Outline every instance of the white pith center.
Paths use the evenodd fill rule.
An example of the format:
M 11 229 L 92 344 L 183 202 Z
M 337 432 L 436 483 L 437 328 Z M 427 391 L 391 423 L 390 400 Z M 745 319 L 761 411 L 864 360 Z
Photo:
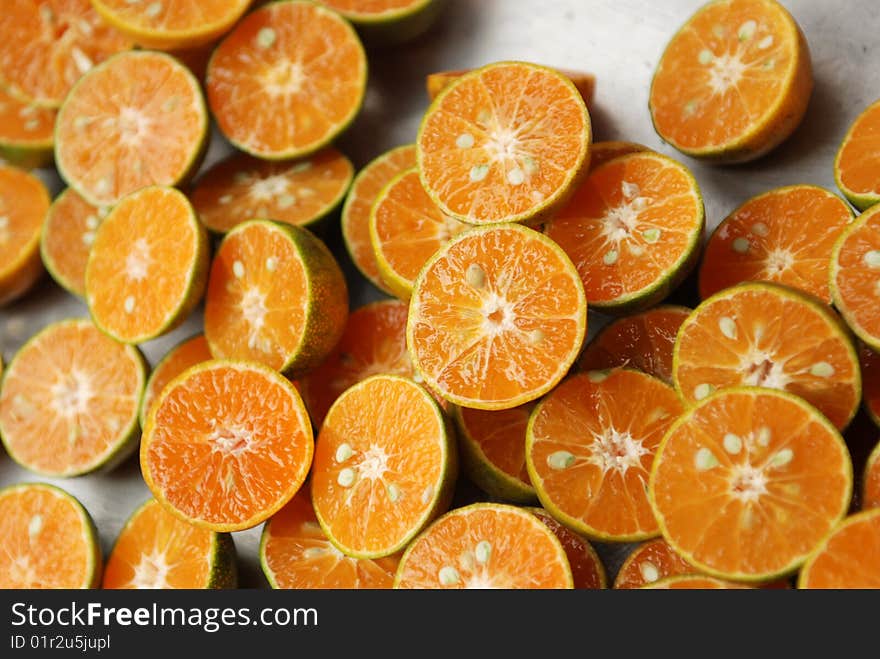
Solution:
M 51 386 L 52 406 L 58 415 L 69 419 L 87 413 L 94 394 L 87 378 L 77 371 L 71 371 Z
M 465 589 L 497 589 L 497 586 L 493 582 L 488 572 L 484 569 L 479 572 L 472 575 L 465 581 Z
M 125 266 L 125 271 L 128 278 L 137 281 L 142 281 L 147 277 L 150 263 L 150 250 L 149 245 L 144 238 L 140 238 L 135 241 L 132 249 L 126 257 Z
M 281 96 L 295 94 L 301 91 L 305 80 L 305 76 L 302 65 L 298 62 L 286 61 L 279 61 L 276 65 L 267 72 L 264 87 L 268 93 L 274 96 Z
M 489 154 L 492 161 L 502 163 L 516 158 L 518 154 L 519 142 L 516 132 L 507 128 L 501 127 L 497 127 L 489 133 L 487 142 L 485 147 Z
M 125 144 L 134 146 L 140 144 L 144 137 L 150 134 L 152 121 L 145 114 L 138 109 L 133 107 L 123 107 L 119 113 L 117 123 L 120 141 Z
M 744 374 L 743 381 L 744 385 L 765 387 L 780 390 L 784 390 L 793 379 L 784 371 L 784 364 L 773 360 L 773 355 L 754 346 L 743 358 L 740 365 L 740 372 Z
M 731 476 L 731 491 L 733 496 L 744 502 L 755 502 L 759 500 L 761 496 L 767 493 L 767 488 L 768 478 L 764 470 L 747 463 L 738 465 L 732 469 Z
M 134 575 L 130 584 L 138 589 L 163 589 L 168 587 L 167 578 L 170 568 L 166 560 L 165 554 L 154 548 L 150 553 L 143 553 L 138 564 L 134 569 Z
M 288 179 L 281 175 L 275 175 L 262 179 L 256 180 L 251 185 L 249 193 L 252 198 L 258 201 L 269 201 L 286 194 L 289 190 L 290 184 Z
M 613 471 L 623 475 L 631 468 L 641 468 L 641 458 L 651 452 L 643 444 L 643 440 L 634 438 L 629 432 L 620 432 L 614 428 L 607 428 L 603 434 L 593 434 L 594 440 L 590 456 L 587 458 L 587 462 L 596 466 L 606 474 Z
M 775 249 L 768 253 L 765 267 L 767 272 L 771 274 L 777 274 L 789 270 L 793 266 L 795 261 L 793 256 L 790 251 L 783 249 Z
M 249 327 L 248 338 L 248 348 L 252 350 L 257 349 L 267 353 L 272 350 L 268 340 L 262 338 L 261 333 L 265 324 L 265 320 L 268 310 L 265 303 L 265 295 L 256 288 L 251 288 L 244 291 L 241 302 L 241 309 L 242 315 Z
M 379 480 L 383 478 L 388 469 L 388 455 L 383 447 L 376 444 L 372 444 L 364 453 L 361 461 L 358 466 L 359 475 L 363 478 L 373 480 Z
M 503 297 L 494 292 L 489 292 L 484 298 L 481 312 L 484 318 L 483 325 L 483 330 L 486 335 L 494 336 L 506 332 L 510 331 L 516 328 L 514 323 L 515 317 L 512 304 Z
M 10 565 L 10 577 L 13 582 L 25 585 L 30 585 L 37 582 L 37 574 L 35 569 L 31 564 L 29 555 L 22 555 L 15 558 Z
M 747 68 L 740 53 L 738 52 L 731 54 L 724 54 L 719 56 L 715 56 L 711 61 L 709 73 L 709 85 L 714 94 L 720 95 L 725 93 L 730 89 L 737 86 Z
M 229 455 L 236 455 L 248 449 L 253 439 L 253 433 L 247 428 L 240 426 L 218 427 L 216 426 L 208 436 L 208 441 L 214 450 Z

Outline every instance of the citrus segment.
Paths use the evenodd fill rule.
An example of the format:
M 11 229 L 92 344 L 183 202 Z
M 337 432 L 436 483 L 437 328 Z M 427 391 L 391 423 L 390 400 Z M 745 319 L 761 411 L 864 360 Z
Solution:
M 573 588 L 578 589 L 603 589 L 607 587 L 607 579 L 604 567 L 599 557 L 589 541 L 564 526 L 543 509 L 537 508 L 528 509 L 536 516 L 555 534 L 561 543 L 568 559 L 573 574 Z
M 69 320 L 50 325 L 31 338 L 17 353 L 7 368 L 0 397 L 0 436 L 11 458 L 23 466 L 38 473 L 62 477 L 74 476 L 117 464 L 136 447 L 137 410 L 143 391 L 146 377 L 144 360 L 135 347 L 121 344 L 102 333 L 87 320 Z
M 785 140 L 798 126 L 806 111 L 813 85 L 811 61 L 807 43 L 795 21 L 782 5 L 774 0 L 714 0 L 698 10 L 669 42 L 657 68 L 651 87 L 649 105 L 655 128 L 664 141 L 690 156 L 725 162 L 743 162 L 763 155 Z
M 866 463 L 862 481 L 862 498 L 861 505 L 863 509 L 880 508 L 880 443 L 878 443 L 868 458 Z
M 597 539 L 615 541 L 632 541 L 660 535 L 647 497 L 646 486 L 654 455 L 666 431 L 684 409 L 673 388 L 650 375 L 630 370 L 576 374 L 562 383 L 538 404 L 529 421 L 526 444 L 526 461 L 531 480 L 544 507 L 559 520 L 577 531 Z
M 204 325 L 206 338 L 215 357 L 259 361 L 277 370 L 299 375 L 319 365 L 337 343 L 344 330 L 348 313 L 348 296 L 344 277 L 332 254 L 322 242 L 307 230 L 299 227 L 259 220 L 241 224 L 227 234 L 216 253 L 211 269 L 206 297 Z
M 301 226 L 316 222 L 330 213 L 340 204 L 353 176 L 353 168 L 350 161 L 336 149 L 329 148 L 301 161 L 278 163 L 261 161 L 245 154 L 237 154 L 214 166 L 202 175 L 191 194 L 193 204 L 202 222 L 213 232 L 225 233 L 241 222 L 257 218 L 269 219 Z
M 302 485 L 311 465 L 314 448 L 312 431 L 305 408 L 294 386 L 279 374 L 259 364 L 217 360 L 191 367 L 166 386 L 148 414 L 140 449 L 141 468 L 145 481 L 156 498 L 169 510 L 180 518 L 201 527 L 217 531 L 236 531 L 256 526 L 270 517 L 293 497 Z
M 131 48 L 132 43 L 104 22 L 88 0 L 5 0 L 3 12 L 0 16 L 0 84 L 22 100 L 48 107 L 58 107 L 76 81 L 95 66 L 115 53 Z
M 127 343 L 141 343 L 166 333 L 180 324 L 201 299 L 206 283 L 209 258 L 207 236 L 186 197 L 174 188 L 148 187 L 125 197 L 107 216 L 96 231 L 85 273 L 86 300 L 96 325 L 118 340 Z
M 677 333 L 681 325 L 693 310 L 683 307 L 666 305 L 615 320 L 601 330 L 586 346 L 578 361 L 579 368 L 584 371 L 601 370 L 618 367 L 629 367 L 637 369 L 672 384 L 672 373 L 673 351 Z
M 101 552 L 93 522 L 85 508 L 71 495 L 56 487 L 41 482 L 9 486 L 0 490 L 0 535 L 3 539 L 4 551 L 0 553 L 0 589 L 84 589 L 96 587 L 100 580 L 101 566 Z
M 835 177 L 838 187 L 854 206 L 864 211 L 880 201 L 880 99 L 866 109 L 853 123 L 843 141 L 835 159 Z
M 370 218 L 370 236 L 381 279 L 397 297 L 407 301 L 412 293 L 413 283 L 419 272 L 429 258 L 453 237 L 470 226 L 445 215 L 426 193 L 420 181 L 418 169 L 414 168 L 401 174 L 391 181 L 378 196 L 372 208 Z
M 592 143 L 590 151 L 590 166 L 591 170 L 599 167 L 609 161 L 622 156 L 640 152 L 651 151 L 647 146 L 637 143 L 622 141 L 604 141 Z
M 545 234 L 560 245 L 576 265 L 583 281 L 588 302 L 597 308 L 612 311 L 647 307 L 664 298 L 690 271 L 695 264 L 705 222 L 703 202 L 697 183 L 685 166 L 665 156 L 650 152 L 642 152 L 619 157 L 592 171 L 565 207 L 545 227 Z
M 470 69 L 442 71 L 426 75 L 426 88 L 430 100 L 434 100 L 440 93 L 458 79 L 472 70 Z M 564 69 L 557 69 L 558 72 L 570 80 L 588 107 L 592 104 L 596 81 L 594 74 Z
M 330 142 L 349 125 L 359 110 L 365 93 L 367 64 L 362 45 L 350 24 L 334 12 L 309 2 L 287 0 L 268 4 L 250 13 L 221 42 L 209 63 L 206 82 L 209 104 L 221 131 L 237 147 L 255 156 L 274 160 L 305 156 Z
M 391 589 L 399 560 L 399 555 L 372 560 L 351 558 L 340 552 L 327 538 L 317 521 L 310 498 L 305 491 L 301 491 L 283 508 L 266 523 L 261 538 L 260 555 L 263 572 L 272 587 L 282 589 Z
M 455 445 L 447 430 L 441 410 L 427 391 L 410 380 L 398 376 L 377 375 L 356 384 L 341 395 L 330 409 L 318 435 L 311 481 L 312 500 L 318 520 L 331 542 L 344 553 L 357 558 L 377 558 L 391 555 L 403 549 L 418 532 L 449 505 L 456 472 Z
M 628 556 L 618 571 L 614 585 L 614 589 L 627 589 L 640 588 L 674 576 L 692 575 L 695 569 L 675 552 L 671 545 L 664 538 L 658 538 L 643 543 L 635 548 Z
M 103 589 L 210 589 L 235 587 L 237 580 L 235 548 L 231 536 L 200 528 L 182 521 L 170 513 L 154 499 L 150 499 L 136 510 L 127 521 L 117 538 L 105 568 L 103 579 Z
M 581 282 L 571 262 L 556 244 L 533 230 L 515 224 L 472 229 L 451 240 L 430 259 L 415 282 L 407 327 L 407 346 L 415 366 L 430 387 L 453 404 L 484 409 L 508 409 L 536 399 L 554 387 L 568 371 L 581 348 L 586 329 L 586 303 Z
M 521 62 L 502 62 L 483 67 L 458 78 L 431 105 L 422 122 L 417 143 L 417 156 L 421 179 L 426 191 L 443 212 L 465 222 L 479 224 L 533 220 L 546 216 L 558 209 L 587 170 L 591 137 L 590 118 L 582 99 L 570 81 L 560 74 L 548 68 Z
M 803 398 L 817 408 L 839 428 L 845 428 L 856 412 L 860 401 L 861 381 L 857 354 L 844 327 L 830 309 L 811 298 L 790 288 L 768 283 L 746 283 L 727 289 L 704 301 L 682 325 L 678 334 L 674 351 L 673 378 L 676 388 L 687 403 L 692 405 L 716 390 L 741 385 L 766 387 L 787 391 Z
M 880 589 L 880 508 L 853 515 L 844 520 L 809 559 L 801 571 L 798 581 L 798 588 L 811 589 Z
M 117 55 L 93 69 L 78 82 L 67 97 L 58 114 L 55 131 L 55 160 L 60 175 L 89 202 L 97 206 L 114 204 L 128 194 L 150 185 L 174 186 L 183 182 L 198 169 L 204 150 L 208 126 L 207 114 L 199 83 L 184 66 L 168 55 L 149 51 L 134 51 Z
M 342 210 L 341 220 L 342 234 L 346 248 L 354 264 L 363 275 L 378 288 L 385 292 L 391 292 L 381 278 L 370 238 L 370 213 L 374 202 L 380 193 L 395 176 L 416 165 L 415 145 L 404 145 L 381 155 L 365 166 L 354 179 Z
M 148 413 L 166 385 L 190 367 L 212 359 L 212 355 L 204 335 L 199 334 L 182 342 L 170 350 L 153 369 L 147 381 L 144 394 L 139 409 L 139 419 L 141 428 L 145 427 Z
M 41 167 L 51 164 L 53 156 L 53 135 L 56 111 L 20 101 L 0 87 L 0 156 L 11 164 L 27 169 Z
M 678 554 L 702 572 L 729 579 L 748 581 L 766 581 L 795 570 L 829 533 L 848 510 L 852 487 L 852 468 L 847 448 L 837 430 L 817 410 L 794 395 L 762 388 L 738 388 L 716 393 L 683 415 L 667 433 L 655 459 L 650 482 L 650 500 L 663 534 Z
M 562 544 L 547 526 L 527 510 L 507 505 L 482 503 L 453 510 L 437 520 L 410 544 L 403 556 L 395 578 L 395 589 L 573 589 L 572 572 Z
M 42 224 L 50 204 L 49 194 L 44 184 L 37 178 L 17 168 L 0 164 L 0 307 L 18 298 L 30 289 L 43 273 L 39 247 Z
M 741 584 L 737 584 L 712 577 L 694 574 L 669 577 L 641 587 L 648 589 L 683 589 L 687 590 L 718 589 L 742 589 L 750 587 Z
M 859 353 L 861 368 L 862 390 L 863 396 L 862 400 L 864 407 L 874 424 L 880 426 L 880 355 L 863 344 L 859 347 Z
M 773 190 L 751 199 L 731 213 L 717 228 L 708 241 L 699 273 L 700 296 L 704 299 L 727 287 L 746 281 L 769 281 L 787 285 L 813 295 L 827 303 L 831 302 L 829 283 L 829 263 L 833 246 L 845 228 L 853 219 L 853 213 L 847 204 L 837 196 L 821 188 L 810 185 L 797 185 Z
M 445 4 L 445 0 L 316 0 L 338 12 L 353 23 L 367 43 L 371 45 L 390 46 L 413 40 L 429 29 Z

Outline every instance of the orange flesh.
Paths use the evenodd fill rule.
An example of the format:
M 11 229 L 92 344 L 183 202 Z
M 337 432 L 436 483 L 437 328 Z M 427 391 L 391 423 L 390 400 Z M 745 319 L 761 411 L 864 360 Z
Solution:
M 360 172 L 353 183 L 342 213 L 342 231 L 348 251 L 356 267 L 373 283 L 383 290 L 389 292 L 386 285 L 382 283 L 370 238 L 370 214 L 373 203 L 384 188 L 395 176 L 416 165 L 416 154 L 415 145 L 406 145 L 393 150 L 375 159 Z
M 702 8 L 670 41 L 658 67 L 651 87 L 650 104 L 654 123 L 660 135 L 674 146 L 689 150 L 720 149 L 744 139 L 759 126 L 770 122 L 779 109 L 794 80 L 799 59 L 803 57 L 796 27 L 791 18 L 779 4 L 770 0 L 733 0 L 725 2 L 712 2 Z
M 353 169 L 349 160 L 336 149 L 329 148 L 303 161 L 279 163 L 265 162 L 244 154 L 237 154 L 213 167 L 201 177 L 191 196 L 193 204 L 203 223 L 212 231 L 226 232 L 241 222 L 256 218 L 269 219 L 295 225 L 305 225 L 323 217 L 338 203 L 351 181 Z
M 672 384 L 673 350 L 678 329 L 692 311 L 686 307 L 662 306 L 651 310 L 616 320 L 601 330 L 587 346 L 578 361 L 578 366 L 585 371 L 622 367 L 634 368 Z
M 385 14 L 394 14 L 418 5 L 425 4 L 425 0 L 319 0 L 320 3 L 329 7 L 350 18 L 380 18 Z
M 548 513 L 540 509 L 531 509 L 531 512 L 537 516 L 556 536 L 562 545 L 571 567 L 575 589 L 602 589 L 606 587 L 606 577 L 604 569 L 598 556 L 588 541 L 561 524 Z
M 408 350 L 428 384 L 453 403 L 487 409 L 506 409 L 533 400 L 549 390 L 564 376 L 582 346 L 586 323 L 584 294 L 577 273 L 556 245 L 529 229 L 512 225 L 471 231 L 444 247 L 425 267 L 414 290 L 407 332 Z
M 590 152 L 591 157 L 590 162 L 591 169 L 595 169 L 608 162 L 616 158 L 634 153 L 649 151 L 651 150 L 646 146 L 636 143 L 621 141 L 605 141 L 601 142 L 596 142 L 592 144 Z
M 470 72 L 470 68 L 460 70 L 436 72 L 426 76 L 426 87 L 430 101 L 434 99 L 445 89 L 462 76 Z M 592 104 L 596 81 L 594 74 L 563 69 L 556 70 L 571 81 L 588 107 Z
M 150 51 L 138 51 L 119 55 L 84 78 L 67 98 L 56 123 L 56 162 L 62 176 L 90 202 L 97 205 L 113 205 L 126 195 L 149 185 L 176 186 L 189 172 L 200 153 L 207 126 L 207 117 L 198 82 L 186 68 L 170 57 Z
M 154 499 L 136 511 L 120 533 L 106 566 L 103 578 L 103 589 L 196 589 L 208 587 L 210 579 L 216 541 L 214 533 L 194 526 L 178 519 L 166 510 Z
M 7 146 L 51 145 L 53 141 L 53 133 L 56 111 L 22 102 L 4 90 L 0 87 L 0 144 Z
M 284 589 L 391 589 L 400 556 L 375 559 L 356 559 L 344 555 L 331 544 L 319 525 L 307 493 L 301 491 L 269 521 L 264 532 L 263 547 L 264 565 L 270 573 L 274 587 Z
M 471 588 L 525 589 L 569 589 L 573 587 L 571 571 L 563 549 L 553 533 L 536 517 L 525 510 L 500 504 L 475 504 L 449 513 L 434 523 L 412 543 L 403 558 L 396 579 L 395 587 L 408 589 Z M 480 552 L 480 543 L 489 543 L 488 560 L 478 563 L 476 554 Z
M 387 300 L 364 306 L 350 315 L 343 335 L 336 347 L 322 364 L 301 379 L 301 390 L 315 427 L 320 428 L 328 410 L 338 397 L 351 386 L 373 375 L 382 374 L 393 374 L 411 378 L 414 374 L 411 362 L 406 350 L 405 333 L 408 307 L 405 303 L 395 300 Z
M 753 280 L 777 282 L 805 291 L 827 303 L 831 302 L 829 283 L 829 261 L 834 244 L 854 216 L 849 206 L 837 196 L 818 187 L 804 185 L 778 189 L 751 199 L 726 218 L 710 238 L 704 254 L 699 276 L 700 295 L 704 299 L 723 289 L 744 281 Z
M 593 170 L 565 208 L 546 226 L 545 233 L 563 248 L 575 264 L 583 281 L 588 302 L 600 304 L 619 303 L 657 286 L 687 259 L 703 229 L 704 213 L 696 183 L 683 165 L 661 155 L 645 152 L 621 157 Z
M 183 518 L 197 525 L 220 531 L 229 531 L 250 528 L 264 521 L 288 501 L 302 485 L 310 467 L 314 450 L 312 432 L 304 406 L 292 385 L 280 376 L 263 367 L 242 362 L 213 361 L 193 368 L 166 387 L 149 416 L 141 445 L 141 464 L 145 479 L 156 497 L 166 502 Z
M 880 508 L 848 517 L 824 543 L 820 551 L 809 560 L 800 576 L 798 587 L 816 589 L 880 589 Z
M 43 254 L 49 263 L 52 275 L 67 289 L 79 296 L 85 296 L 85 272 L 88 259 L 98 226 L 109 210 L 96 207 L 86 201 L 72 188 L 68 188 L 57 197 L 48 211 L 43 229 Z
M 127 39 L 105 23 L 87 0 L 4 0 L 4 8 L 0 18 L 0 79 L 16 97 L 50 107 L 58 107 L 73 85 L 82 75 L 114 53 L 130 49 L 132 45 Z
M 0 428 L 7 448 L 17 461 L 40 473 L 62 476 L 71 476 L 89 471 L 104 463 L 117 450 L 135 421 L 144 383 L 144 367 L 134 348 L 120 344 L 104 334 L 88 321 L 69 321 L 48 327 L 22 348 L 6 371 L 3 389 L 0 393 Z
M 113 209 L 97 230 L 86 270 L 86 293 L 90 311 L 97 324 L 121 340 L 136 342 L 155 336 L 167 329 L 187 303 L 199 272 L 205 269 L 206 238 L 186 197 L 175 189 L 150 187 L 129 195 Z
M 583 101 L 565 78 L 552 70 L 523 63 L 501 63 L 480 69 L 458 79 L 431 107 L 423 121 L 418 140 L 418 158 L 423 184 L 443 211 L 461 220 L 474 224 L 524 220 L 563 201 L 587 160 L 590 140 L 590 120 Z
M 852 475 L 849 453 L 839 435 L 820 415 L 796 398 L 761 389 L 741 390 L 719 393 L 685 415 L 667 436 L 655 462 L 650 486 L 653 506 L 666 538 L 677 552 L 702 571 L 719 572 L 731 578 L 762 580 L 793 570 L 821 542 L 844 515 L 850 502 Z
M 43 220 L 48 210 L 50 202 L 48 191 L 39 179 L 16 168 L 0 164 L 0 306 L 21 295 L 36 281 L 42 271 L 39 250 L 39 243 Z
M 529 417 L 534 405 L 528 404 L 510 409 L 487 411 L 460 407 L 459 419 L 467 439 L 476 445 L 487 461 L 504 473 L 519 480 L 525 485 L 531 488 L 531 482 L 526 468 L 525 451 L 525 438 Z
M 204 335 L 198 335 L 185 341 L 171 350 L 154 369 L 148 381 L 141 406 L 143 411 L 143 421 L 147 417 L 154 403 L 166 385 L 179 375 L 192 366 L 213 359 Z
M 862 388 L 863 402 L 871 418 L 875 424 L 880 425 L 880 355 L 862 344 L 859 351 L 861 367 Z
M 728 582 L 715 578 L 698 575 L 684 575 L 680 576 L 672 577 L 646 586 L 645 587 L 653 589 L 684 589 L 688 590 L 695 589 L 737 589 L 750 588 L 747 586 Z
M 774 285 L 758 283 L 743 285 L 725 291 L 701 304 L 681 327 L 675 347 L 677 359 L 674 374 L 676 387 L 687 403 L 692 404 L 713 390 L 742 385 L 759 386 L 785 390 L 801 397 L 816 407 L 839 428 L 846 427 L 859 405 L 860 375 L 854 348 L 830 310 L 786 289 Z
M 874 202 L 880 199 L 880 101 L 877 101 L 864 111 L 855 121 L 850 133 L 842 145 L 836 163 L 839 181 L 849 194 L 868 196 Z
M 272 159 L 291 157 L 313 151 L 329 141 L 345 127 L 359 110 L 365 92 L 366 60 L 362 46 L 352 27 L 334 12 L 307 2 L 284 2 L 270 4 L 254 11 L 244 18 L 217 48 L 208 67 L 207 90 L 210 106 L 221 130 L 232 142 L 254 155 Z
M 449 459 L 446 434 L 442 417 L 437 406 L 424 389 L 412 382 L 401 378 L 376 377 L 355 386 L 341 396 L 327 414 L 318 437 L 311 480 L 312 498 L 315 510 L 329 536 L 347 552 L 376 557 L 389 555 L 397 551 L 437 513 L 437 497 L 443 487 Z M 346 444 L 352 455 L 346 460 L 338 460 Z M 353 476 L 353 482 L 344 485 L 346 476 Z
M 620 370 L 612 372 L 603 380 L 584 374 L 574 376 L 561 384 L 541 403 L 533 415 L 527 453 L 532 481 L 545 507 L 558 511 L 565 522 L 592 536 L 620 540 L 650 537 L 659 533 L 647 496 L 646 488 L 655 453 L 666 431 L 684 409 L 674 389 L 656 379 L 637 371 Z
M 94 568 L 94 550 L 91 545 L 92 531 L 80 508 L 52 488 L 34 484 L 18 486 L 0 492 L 0 535 L 3 539 L 3 550 L 0 554 L 0 588 L 28 589 L 89 588 Z
M 696 569 L 678 555 L 668 542 L 662 538 L 658 538 L 639 545 L 628 557 L 618 572 L 614 585 L 614 589 L 628 589 L 639 588 L 662 579 L 669 577 L 692 574 Z
M 867 461 L 863 478 L 862 505 L 862 509 L 880 508 L 880 442 L 872 452 Z
M 834 303 L 854 332 L 875 348 L 880 348 L 880 308 L 877 304 L 878 260 L 880 256 L 880 207 L 869 210 L 860 215 L 845 233 L 836 247 L 832 259 L 831 276 L 836 287 L 834 291 Z
M 422 186 L 417 168 L 413 168 L 395 179 L 380 195 L 372 207 L 371 230 L 376 257 L 396 276 L 394 282 L 387 282 L 401 298 L 407 298 L 416 276 L 429 258 L 453 237 L 469 226 L 444 214 L 431 199 Z

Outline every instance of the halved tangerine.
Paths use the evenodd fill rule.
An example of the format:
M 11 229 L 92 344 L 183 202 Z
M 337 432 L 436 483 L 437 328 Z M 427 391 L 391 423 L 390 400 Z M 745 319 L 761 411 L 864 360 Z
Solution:
M 202 333 L 183 341 L 170 350 L 154 367 L 147 381 L 139 409 L 139 420 L 141 428 L 145 427 L 148 413 L 166 385 L 179 375 L 192 366 L 213 359 L 207 341 Z
M 444 90 L 459 78 L 471 71 L 471 69 L 460 69 L 435 72 L 427 75 L 425 80 L 428 97 L 432 101 Z M 565 69 L 556 70 L 571 81 L 588 107 L 592 104 L 596 83 L 595 74 Z
M 862 343 L 859 348 L 859 355 L 861 368 L 862 390 L 862 400 L 863 406 L 875 425 L 880 426 L 880 355 Z
M 750 587 L 745 585 L 722 580 L 714 577 L 695 574 L 688 574 L 669 577 L 651 583 L 641 587 L 645 589 L 682 589 L 686 590 L 721 589 L 744 589 Z
M 614 584 L 614 589 L 627 589 L 640 588 L 670 577 L 691 575 L 695 572 L 695 568 L 685 561 L 663 537 L 647 541 L 637 546 L 627 557 L 618 571 Z
M 30 169 L 49 165 L 52 161 L 54 153 L 54 126 L 57 112 L 50 108 L 44 108 L 20 100 L 14 97 L 5 90 L 0 87 L 0 156 L 9 163 L 24 169 Z
M 536 516 L 554 533 L 562 544 L 570 565 L 573 577 L 573 588 L 578 589 L 603 589 L 607 587 L 607 578 L 605 569 L 597 553 L 588 540 L 562 524 L 545 510 L 541 508 L 528 508 Z
M 445 4 L 445 0 L 316 0 L 338 12 L 353 24 L 368 44 L 382 46 L 396 45 L 414 39 L 419 36 L 431 26 Z
M 865 467 L 862 479 L 862 490 L 861 505 L 863 509 L 880 508 L 880 443 L 878 443 L 868 458 Z
M 34 285 L 44 272 L 40 256 L 40 239 L 43 220 L 50 206 L 49 192 L 40 179 L 18 168 L 0 164 L 0 306 L 7 304 L 23 295 Z
M 798 581 L 798 589 L 880 589 L 880 509 L 873 509 L 847 517 L 824 541 L 806 563 L 800 573 Z
M 880 99 L 863 111 L 851 126 L 840 147 L 835 160 L 835 177 L 838 187 L 854 206 L 862 210 L 866 210 L 880 201 Z

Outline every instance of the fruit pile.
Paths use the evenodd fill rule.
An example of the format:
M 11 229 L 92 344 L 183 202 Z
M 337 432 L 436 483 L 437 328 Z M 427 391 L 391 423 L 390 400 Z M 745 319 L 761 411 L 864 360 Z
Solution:
M 591 543 L 637 543 L 614 579 L 615 588 L 788 588 L 880 587 L 880 444 L 864 463 L 844 435 L 863 403 L 872 420 L 880 415 L 880 150 L 880 101 L 864 111 L 849 131 L 832 166 L 842 197 L 811 184 L 776 188 L 742 203 L 707 237 L 700 185 L 683 161 L 631 142 L 593 142 L 590 114 L 594 76 L 512 60 L 427 76 L 430 103 L 414 142 L 381 155 L 358 172 L 332 144 L 358 113 L 366 95 L 367 45 L 416 39 L 444 4 L 439 0 L 229 0 L 157 2 L 122 0 L 9 0 L 0 22 L 0 150 L 11 165 L 0 165 L 0 305 L 31 292 L 43 271 L 86 304 L 90 316 L 51 324 L 29 339 L 6 366 L 0 390 L 0 434 L 8 457 L 37 474 L 60 479 L 111 468 L 138 449 L 142 476 L 154 497 L 133 512 L 104 564 L 90 515 L 71 495 L 49 484 L 13 484 L 0 492 L 0 587 L 219 588 L 236 586 L 235 532 L 263 525 L 260 559 L 268 584 L 278 588 L 605 588 L 606 569 Z M 813 78 L 806 37 L 776 0 L 731 0 L 706 4 L 668 42 L 650 89 L 650 117 L 661 140 L 688 157 L 718 163 L 748 162 L 766 154 L 792 134 L 807 110 Z M 196 312 L 204 331 L 173 348 L 151 371 L 137 345 L 167 334 Z M 351 311 L 343 257 L 390 298 Z M 211 120 L 236 153 L 205 171 L 201 167 Z M 55 199 L 27 169 L 52 163 L 69 187 Z M 327 248 L 328 222 L 340 230 L 348 255 Z M 680 303 L 690 276 L 702 300 L 691 309 Z M 609 322 L 588 341 L 588 308 Z

